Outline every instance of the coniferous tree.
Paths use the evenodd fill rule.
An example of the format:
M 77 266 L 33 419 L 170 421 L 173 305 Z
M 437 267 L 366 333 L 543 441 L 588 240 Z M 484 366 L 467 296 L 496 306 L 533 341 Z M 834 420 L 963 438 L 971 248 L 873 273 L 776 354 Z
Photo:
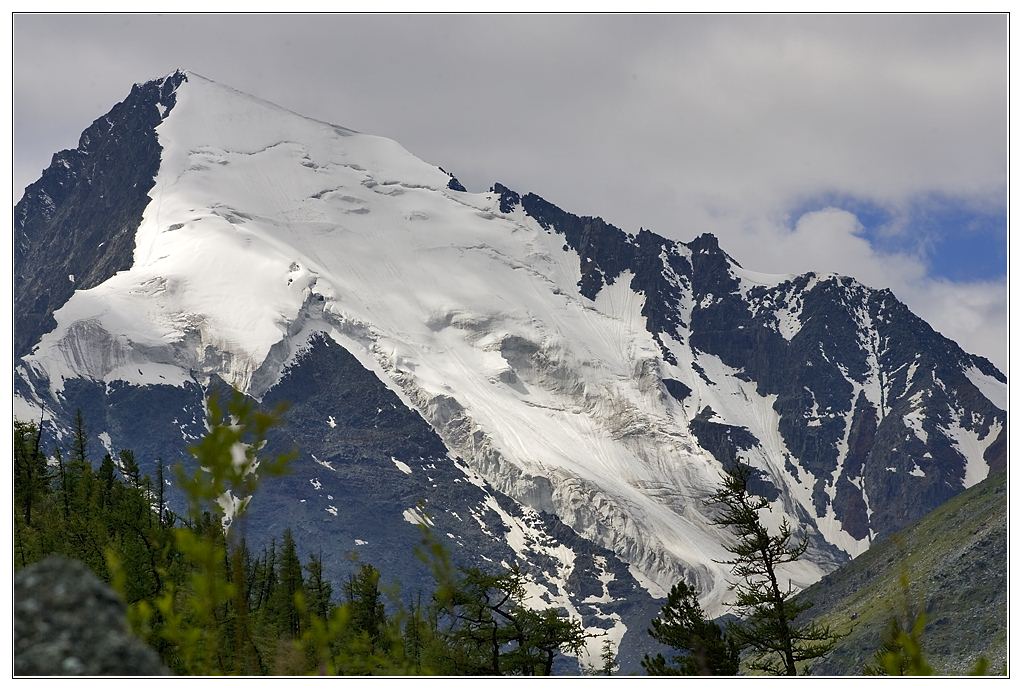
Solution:
M 251 561 L 246 542 L 243 537 L 231 552 L 230 559 L 230 580 L 234 590 L 232 606 L 230 613 L 230 630 L 233 640 L 234 673 L 239 674 L 266 674 L 266 670 L 253 639 L 250 600 L 250 584 L 248 567 Z
M 104 456 L 99 469 L 98 478 L 100 507 L 107 507 L 111 505 L 114 488 L 115 476 L 115 467 L 111 454 L 107 453 Z
M 445 606 L 445 614 L 453 623 L 446 635 L 447 650 L 446 658 L 453 671 L 471 675 L 502 675 L 501 648 L 506 643 L 496 614 L 514 594 L 502 586 L 496 575 L 491 575 L 481 570 L 471 568 L 464 571 L 464 577 L 454 590 Z
M 257 602 L 263 606 L 262 611 L 264 621 L 271 622 L 276 626 L 277 620 L 279 581 L 277 571 L 277 560 L 276 541 L 272 539 L 269 549 L 264 549 L 264 555 L 262 572 L 262 584 Z
M 426 637 L 427 625 L 424 618 L 421 600 L 421 594 L 417 594 L 416 602 L 409 601 L 407 617 L 403 633 L 404 651 L 406 657 L 410 662 L 417 674 L 422 672 L 424 641 Z
M 520 649 L 527 653 L 528 666 L 523 666 L 522 674 L 551 676 L 553 672 L 553 666 L 556 655 L 561 652 L 579 655 L 585 644 L 585 634 L 579 622 L 566 617 L 557 608 L 549 608 L 539 611 L 526 608 L 521 602 L 517 604 L 516 616 L 524 622 L 524 636 L 520 643 Z
M 269 581 L 267 573 L 270 562 L 269 553 L 269 548 L 264 545 L 261 556 L 253 561 L 253 571 L 251 581 L 253 585 L 253 611 L 259 611 L 262 613 L 266 611 L 263 607 L 268 600 Z
M 69 498 L 70 492 L 67 466 L 64 461 L 63 456 L 59 447 L 55 448 L 55 456 L 57 460 L 58 472 L 63 510 L 63 517 L 66 523 L 70 517 L 70 500 Z
M 226 535 L 217 499 L 228 487 L 240 498 L 253 491 L 232 475 L 238 433 L 253 429 L 252 420 L 232 410 L 232 417 L 214 418 L 206 445 L 199 448 L 191 478 L 179 467 L 179 485 L 192 503 L 177 526 L 161 517 L 162 462 L 156 474 L 157 489 L 140 472 L 133 452 L 124 449 L 116 458 L 105 455 L 96 472 L 81 462 L 85 454 L 84 433 L 63 450 L 56 448 L 61 483 L 40 482 L 51 475 L 42 454 L 35 455 L 42 468 L 30 472 L 26 465 L 32 457 L 32 426 L 15 427 L 15 504 L 16 558 L 22 566 L 55 551 L 85 561 L 102 578 L 110 581 L 126 601 L 132 627 L 158 651 L 168 668 L 178 674 L 280 674 L 314 672 L 333 674 L 461 674 L 494 671 L 498 674 L 551 674 L 557 652 L 578 653 L 586 638 L 580 624 L 553 609 L 534 611 L 525 606 L 524 576 L 517 572 L 466 574 L 456 585 L 465 600 L 451 608 L 454 568 L 434 571 L 439 585 L 433 602 L 386 614 L 377 569 L 363 564 L 345 586 L 346 604 L 334 607 L 320 556 L 310 558 L 303 574 L 293 536 L 288 531 L 279 550 L 274 543 L 259 557 L 250 554 L 237 526 Z M 32 527 L 23 521 L 25 493 L 38 480 L 40 489 L 31 501 Z M 494 667 L 489 668 L 490 644 L 471 639 L 481 633 L 497 642 Z M 453 615 L 482 614 L 481 628 Z M 260 437 L 245 438 L 249 449 L 261 449 Z M 439 563 L 450 564 L 441 548 L 431 552 Z
M 133 488 L 138 489 L 141 487 L 141 472 L 133 451 L 131 450 L 121 450 L 119 456 L 121 473 L 126 480 Z
M 15 421 L 13 435 L 14 477 L 15 502 L 20 507 L 26 526 L 31 528 L 33 508 L 46 496 L 53 475 L 40 448 L 41 430 L 31 423 L 27 424 Z
M 285 530 L 283 537 L 280 559 L 278 595 L 278 628 L 283 637 L 297 638 L 301 633 L 301 620 L 299 611 L 295 601 L 295 596 L 303 590 L 303 582 L 301 564 L 298 557 L 296 545 L 290 528 Z
M 71 461 L 74 463 L 86 463 L 88 455 L 87 452 L 87 436 L 82 413 L 80 409 L 76 409 L 75 424 L 73 443 L 73 452 Z
M 322 557 L 310 555 L 305 567 L 307 574 L 305 585 L 305 591 L 308 601 L 308 610 L 311 616 L 320 618 L 325 621 L 329 617 L 332 587 L 329 581 L 324 579 Z
M 585 644 L 586 635 L 579 622 L 566 617 L 553 607 L 538 612 L 525 607 L 525 578 L 517 568 L 494 574 L 473 568 L 464 570 L 462 578 L 446 607 L 452 626 L 445 635 L 448 660 L 459 674 L 486 675 L 551 675 L 555 657 L 559 652 L 579 655 Z
M 157 504 L 158 523 L 162 527 L 166 525 L 165 487 L 166 483 L 164 471 L 164 465 L 162 460 L 157 459 L 157 485 L 158 487 L 156 500 Z
M 344 586 L 345 598 L 351 614 L 351 626 L 357 632 L 362 632 L 368 635 L 371 646 L 371 651 L 375 650 L 381 639 L 386 622 L 385 611 L 379 586 L 380 572 L 371 564 L 362 564 L 355 575 L 350 575 Z
M 605 639 L 602 646 L 601 657 L 602 664 L 601 673 L 606 676 L 613 676 L 619 667 L 617 660 L 617 655 L 615 648 L 610 639 Z
M 190 478 L 181 473 L 199 499 L 184 526 L 174 530 L 160 520 L 149 478 L 142 481 L 129 449 L 121 455 L 127 473 L 119 480 L 113 459 L 107 454 L 95 474 L 87 462 L 81 415 L 69 450 L 55 449 L 60 483 L 41 482 L 51 475 L 48 470 L 40 475 L 28 462 L 46 463 L 31 425 L 15 424 L 14 472 L 16 559 L 23 566 L 54 552 L 85 562 L 99 577 L 110 581 L 128 604 L 129 619 L 138 634 L 150 641 L 172 671 L 187 674 L 211 674 L 233 672 L 270 673 L 258 646 L 265 645 L 280 649 L 276 633 L 255 632 L 256 620 L 249 617 L 250 578 L 254 563 L 243 544 L 237 553 L 227 550 L 220 514 L 211 514 L 209 497 L 218 498 L 226 484 L 234 481 L 231 451 L 239 435 L 254 434 L 246 439 L 255 450 L 261 448 L 260 436 L 271 418 L 246 415 L 245 411 L 233 407 L 227 420 L 210 426 L 219 439 L 196 458 L 200 473 Z M 25 503 L 31 501 L 32 526 L 21 521 Z M 273 471 L 283 466 L 279 457 L 259 467 Z M 222 469 L 221 480 L 210 484 L 207 474 L 215 479 Z
M 714 523 L 727 528 L 735 535 L 737 541 L 725 547 L 735 556 L 726 562 L 739 580 L 732 584 L 737 598 L 732 604 L 743 620 L 729 627 L 729 634 L 741 649 L 749 648 L 753 654 L 749 663 L 752 669 L 778 675 L 798 675 L 798 664 L 823 656 L 832 650 L 840 637 L 827 626 L 811 623 L 796 624 L 796 617 L 812 605 L 795 599 L 796 589 L 782 586 L 779 568 L 798 560 L 807 549 L 807 539 L 796 540 L 786 519 L 773 534 L 761 523 L 759 513 L 770 504 L 765 498 L 749 494 L 748 483 L 753 469 L 738 462 L 722 479 L 722 484 L 707 502 L 718 510 Z
M 16 556 L 22 567 L 42 554 L 40 533 L 46 531 L 47 501 L 52 491 L 51 482 L 53 475 L 41 450 L 41 429 L 30 423 L 26 424 L 15 420 L 13 431 L 13 451 L 14 535 Z
M 153 518 L 152 505 L 154 494 L 152 488 L 152 483 L 150 477 L 146 475 L 143 482 L 143 497 L 149 510 L 145 512 L 145 517 L 147 528 L 152 528 Z
M 684 582 L 678 582 L 671 590 L 666 603 L 652 622 L 648 632 L 655 640 L 678 651 L 669 664 L 661 653 L 653 657 L 645 656 L 641 664 L 649 675 L 663 676 L 678 675 L 737 675 L 739 665 L 739 651 L 730 638 L 724 635 L 718 625 L 706 619 L 697 599 L 698 591 Z

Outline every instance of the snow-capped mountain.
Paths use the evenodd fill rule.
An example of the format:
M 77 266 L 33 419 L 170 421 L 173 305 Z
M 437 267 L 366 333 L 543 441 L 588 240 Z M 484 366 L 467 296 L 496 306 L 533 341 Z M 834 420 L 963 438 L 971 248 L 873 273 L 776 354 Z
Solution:
M 910 312 L 894 295 L 836 275 L 769 276 L 744 269 L 708 233 L 684 244 L 643 229 L 633 236 L 597 218 L 575 216 L 532 194 L 522 196 L 497 183 L 486 193 L 468 193 L 455 178 L 389 140 L 306 118 L 186 71 L 142 85 L 84 132 L 77 150 L 61 152 L 15 208 L 16 413 L 28 417 L 43 404 L 58 434 L 79 406 L 102 446 L 135 448 L 150 459 L 181 449 L 202 430 L 203 395 L 222 381 L 265 403 L 293 403 L 278 443 L 295 443 L 302 452 L 294 474 L 266 485 L 253 505 L 252 526 L 269 536 L 290 524 L 340 572 L 350 550 L 380 565 L 418 540 L 415 525 L 426 515 L 461 560 L 531 563 L 537 599 L 562 605 L 617 641 L 630 629 L 641 636 L 650 610 L 644 594 L 661 595 L 681 576 L 700 586 L 707 611 L 717 615 L 728 596 L 721 535 L 702 500 L 717 485 L 723 465 L 739 458 L 758 470 L 757 491 L 772 501 L 771 521 L 787 518 L 808 534 L 812 548 L 787 576 L 802 586 L 1006 464 L 1006 379 L 989 361 L 966 353 Z

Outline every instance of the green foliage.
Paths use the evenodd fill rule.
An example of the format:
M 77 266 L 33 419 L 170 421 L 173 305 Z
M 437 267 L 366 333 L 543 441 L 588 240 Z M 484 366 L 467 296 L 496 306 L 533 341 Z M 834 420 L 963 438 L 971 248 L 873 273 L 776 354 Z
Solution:
M 986 676 L 991 674 L 990 671 L 991 666 L 990 662 L 987 658 L 982 656 L 976 662 L 969 672 L 969 676 Z M 1005 675 L 1005 671 L 1000 674 Z
M 196 462 L 190 475 L 180 464 L 175 471 L 189 503 L 188 525 L 171 529 L 173 547 L 181 557 L 176 566 L 181 573 L 156 597 L 135 606 L 139 620 L 150 619 L 147 635 L 175 672 L 186 674 L 212 674 L 265 672 L 265 666 L 252 635 L 249 602 L 250 556 L 242 540 L 228 541 L 230 527 L 240 519 L 258 485 L 260 473 L 282 474 L 292 455 L 263 458 L 258 455 L 265 446 L 267 433 L 283 412 L 264 413 L 237 393 L 224 409 L 214 397 L 208 401 L 209 433 L 189 450 Z M 291 636 L 299 635 L 298 616 L 292 601 L 303 580 L 290 531 L 285 538 L 290 544 L 287 585 L 293 588 L 283 600 L 288 608 L 278 607 L 278 632 Z M 122 468 L 131 478 L 135 455 L 122 453 Z
M 379 586 L 380 572 L 370 564 L 361 564 L 356 575 L 350 575 L 344 586 L 344 591 L 350 611 L 351 623 L 360 632 L 365 633 L 369 650 L 373 651 L 381 642 L 386 625 L 385 610 Z
M 308 612 L 311 617 L 326 620 L 330 613 L 332 589 L 331 583 L 324 578 L 322 556 L 310 556 L 305 566 L 307 574 L 304 589 L 307 596 Z
M 292 639 L 299 636 L 302 629 L 299 609 L 295 598 L 304 588 L 301 569 L 296 547 L 291 530 L 286 528 L 283 538 L 278 577 L 279 588 L 276 589 L 274 596 L 277 602 L 273 605 L 277 616 L 277 631 L 279 636 Z
M 362 563 L 341 586 L 341 601 L 337 603 L 320 555 L 300 565 L 300 549 L 291 531 L 253 553 L 243 538 L 244 514 L 262 475 L 283 472 L 291 456 L 266 456 L 266 434 L 279 421 L 280 411 L 266 414 L 238 395 L 225 406 L 209 401 L 208 434 L 189 450 L 194 459 L 187 470 L 179 464 L 175 475 L 188 503 L 188 512 L 179 517 L 165 508 L 163 464 L 158 461 L 155 485 L 143 472 L 132 450 L 121 450 L 116 459 L 106 454 L 95 471 L 89 459 L 84 417 L 78 416 L 69 454 L 54 448 L 55 469 L 40 450 L 37 426 L 15 423 L 15 565 L 26 565 L 54 552 L 83 561 L 124 596 L 132 629 L 154 647 L 172 672 L 185 675 L 290 675 L 311 673 L 336 675 L 473 674 L 549 674 L 557 652 L 579 653 L 586 638 L 580 624 L 551 609 L 535 611 L 525 607 L 525 578 L 516 570 L 491 574 L 476 570 L 457 572 L 443 546 L 424 528 L 420 555 L 437 581 L 435 591 L 406 605 L 387 603 L 379 570 Z
M 98 475 L 100 507 L 105 507 L 110 504 L 113 493 L 115 478 L 115 468 L 111 454 L 105 454 L 100 466 Z
M 688 676 L 737 675 L 739 666 L 739 651 L 730 638 L 723 635 L 720 627 L 715 623 L 706 619 L 697 599 L 698 591 L 683 581 L 673 586 L 659 615 L 655 617 L 648 632 L 655 640 L 678 651 L 669 664 L 662 654 L 644 657 L 642 665 L 649 675 L 660 676 L 684 675 Z
M 776 675 L 798 675 L 799 664 L 816 659 L 830 652 L 840 637 L 827 626 L 813 623 L 797 624 L 796 618 L 811 605 L 794 599 L 797 589 L 781 587 L 778 571 L 780 567 L 798 560 L 807 549 L 807 540 L 796 541 L 787 520 L 783 520 L 777 532 L 771 533 L 760 521 L 759 512 L 768 506 L 768 500 L 750 494 L 747 488 L 752 469 L 740 463 L 722 477 L 722 484 L 707 502 L 718 510 L 714 523 L 727 528 L 735 535 L 736 541 L 726 547 L 734 557 L 726 562 L 739 581 L 731 583 L 737 598 L 731 605 L 744 620 L 729 627 L 729 635 L 740 649 L 749 648 L 752 652 L 749 665 L 753 669 Z
M 84 426 L 79 418 L 68 463 L 59 447 L 53 451 L 55 465 L 49 465 L 41 447 L 40 431 L 34 424 L 14 423 L 14 482 L 15 564 L 22 567 L 52 553 L 62 554 L 83 562 L 102 578 L 110 578 L 106 554 L 113 549 L 120 557 L 120 563 L 130 570 L 131 577 L 124 580 L 125 595 L 132 600 L 156 593 L 161 585 L 161 576 L 156 569 L 162 542 L 150 529 L 151 515 L 146 499 L 138 492 L 115 481 L 112 461 L 101 463 L 98 473 L 92 470 L 83 440 Z
M 140 468 L 137 462 L 133 450 L 121 450 L 119 454 L 120 469 L 123 476 L 127 483 L 134 489 L 138 489 L 142 486 Z
M 893 618 L 883 635 L 881 647 L 875 654 L 874 662 L 866 667 L 864 673 L 868 675 L 923 676 L 934 674 L 934 670 L 925 660 L 921 644 L 921 636 L 927 619 L 922 612 L 913 621 L 911 628 L 905 629 L 897 618 Z
M 279 420 L 284 411 L 283 407 L 273 412 L 259 411 L 252 401 L 236 393 L 225 410 L 214 396 L 208 400 L 209 432 L 188 451 L 197 460 L 189 474 L 182 465 L 177 467 L 178 481 L 189 502 L 189 516 L 194 518 L 207 512 L 219 515 L 227 530 L 235 517 L 244 513 L 245 506 L 255 492 L 260 480 L 260 474 L 277 475 L 283 474 L 295 454 L 288 454 L 265 458 L 259 456 L 266 442 L 267 433 Z
M 15 506 L 20 509 L 20 518 L 28 528 L 32 526 L 32 510 L 42 502 L 46 495 L 54 475 L 40 449 L 40 431 L 35 424 L 15 421 L 13 433 L 13 445 Z

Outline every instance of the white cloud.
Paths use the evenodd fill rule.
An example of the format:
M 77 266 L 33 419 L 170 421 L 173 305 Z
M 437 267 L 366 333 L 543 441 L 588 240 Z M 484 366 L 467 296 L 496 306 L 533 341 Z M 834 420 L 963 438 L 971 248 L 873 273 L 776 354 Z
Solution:
M 937 330 L 958 343 L 967 351 L 985 356 L 1005 372 L 1007 361 L 1007 285 L 1005 280 L 966 282 L 952 282 L 929 275 L 925 259 L 916 254 L 880 252 L 864 236 L 863 227 L 856 215 L 846 210 L 830 207 L 805 213 L 793 222 L 741 222 L 734 218 L 720 219 L 722 247 L 745 266 L 755 270 L 775 273 L 832 272 L 852 276 L 868 286 L 891 289 L 900 300 Z

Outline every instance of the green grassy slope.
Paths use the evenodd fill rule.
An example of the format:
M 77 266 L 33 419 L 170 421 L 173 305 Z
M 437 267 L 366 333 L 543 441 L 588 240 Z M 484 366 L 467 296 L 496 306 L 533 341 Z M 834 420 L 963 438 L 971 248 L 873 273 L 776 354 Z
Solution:
M 883 628 L 905 603 L 899 577 L 904 569 L 911 584 L 911 603 L 924 605 L 928 621 L 922 641 L 926 658 L 936 671 L 943 674 L 967 674 L 980 656 L 989 658 L 992 674 L 1002 673 L 1006 664 L 1008 611 L 1007 606 L 1007 504 L 1006 473 L 994 475 L 942 505 L 916 523 L 893 536 L 875 543 L 869 550 L 803 592 L 802 597 L 815 604 L 805 615 L 850 632 L 829 656 L 813 664 L 811 675 L 860 675 L 880 643 Z

